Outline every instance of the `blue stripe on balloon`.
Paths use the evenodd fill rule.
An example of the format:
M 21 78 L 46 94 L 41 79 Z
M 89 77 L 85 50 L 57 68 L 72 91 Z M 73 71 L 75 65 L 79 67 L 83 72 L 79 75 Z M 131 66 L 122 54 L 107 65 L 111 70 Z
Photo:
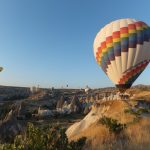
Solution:
M 121 45 L 128 45 L 128 39 L 122 39 L 121 41 Z
M 146 28 L 144 31 L 144 41 L 147 41 L 148 43 L 149 39 L 148 33 Z
M 131 33 L 133 34 L 129 34 L 129 48 L 136 48 L 137 38 L 137 34 L 135 33 Z
M 121 41 L 121 51 L 124 52 L 128 52 L 129 38 L 122 38 Z
M 136 42 L 137 36 L 137 34 L 129 34 L 129 42 Z
M 106 64 L 107 65 L 111 64 L 110 63 L 109 56 L 108 58 L 107 52 L 103 54 L 103 58 L 102 59 Z M 106 67 L 107 69 L 107 66 Z
M 114 48 L 112 47 L 113 48 L 108 48 L 108 56 L 110 61 L 115 60 L 114 52 Z
M 101 64 L 101 66 L 104 72 L 106 73 L 106 66 L 105 61 L 102 61 Z
M 144 40 L 144 34 L 143 30 L 141 30 L 137 32 L 137 44 L 143 44 Z
M 114 52 L 115 56 L 121 56 L 121 46 L 120 42 L 115 42 L 114 45 Z
M 147 35 L 148 35 L 150 41 L 150 27 L 148 27 L 147 31 Z
M 121 43 L 121 50 L 126 49 L 128 49 L 128 44 L 126 44 L 126 45 Z

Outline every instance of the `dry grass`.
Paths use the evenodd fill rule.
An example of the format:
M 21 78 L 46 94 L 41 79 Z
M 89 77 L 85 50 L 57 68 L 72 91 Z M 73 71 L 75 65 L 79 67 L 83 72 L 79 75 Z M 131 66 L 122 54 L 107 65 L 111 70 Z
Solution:
M 134 150 L 135 148 L 135 150 L 139 149 L 144 150 L 149 150 L 150 148 L 150 118 L 144 118 L 142 119 L 138 122 L 134 124 L 129 126 L 126 131 L 126 135 L 128 136 L 129 140 L 129 148 Z
M 71 138 L 71 140 L 76 140 L 82 137 L 87 137 L 87 141 L 85 146 L 85 150 L 126 150 L 149 150 L 150 148 L 150 118 L 143 118 L 138 121 L 140 122 L 136 122 L 130 125 L 128 125 L 127 129 L 124 130 L 121 134 L 117 135 L 114 134 L 109 132 L 109 130 L 104 126 L 100 124 L 96 124 L 87 129 L 79 134 Z
M 74 136 L 69 139 L 72 140 L 76 140 L 80 138 L 80 137 L 84 137 L 84 136 L 88 138 L 88 139 L 92 139 L 92 137 L 100 136 L 101 137 L 107 137 L 109 133 L 107 128 L 105 126 L 98 124 L 100 125 L 93 125 L 79 134 Z
M 123 101 L 119 100 L 121 101 L 116 100 L 118 101 L 113 101 L 112 105 L 111 105 L 109 110 L 105 113 L 105 116 L 118 120 L 119 120 L 120 123 L 128 123 L 133 121 L 135 117 L 134 115 L 125 113 L 124 111 L 127 109 L 130 109 L 130 105 L 127 103 L 125 102 L 127 101 Z
M 109 101 L 103 102 L 98 106 L 93 106 L 92 111 L 81 121 L 80 122 L 73 125 L 67 130 L 67 135 L 71 140 L 72 136 L 78 135 L 78 134 L 83 132 L 84 131 L 88 128 L 88 129 L 93 128 L 93 127 L 93 123 L 97 123 L 102 116 L 105 116 L 109 118 L 116 119 L 114 120 L 119 120 L 120 123 L 125 124 L 123 123 L 128 123 L 133 122 L 136 116 L 132 114 L 127 113 L 126 114 L 124 110 L 126 109 L 130 109 L 130 105 L 124 101 L 120 100 L 116 100 L 118 101 Z M 87 132 L 83 133 L 86 134 L 86 133 Z M 89 126 L 91 126 L 92 124 L 92 127 Z
M 142 89 L 144 90 L 138 89 L 132 89 L 128 90 L 129 93 L 135 95 L 134 98 L 135 99 L 140 99 L 149 100 L 150 96 L 150 90 L 148 90 L 150 89 L 146 90 Z
M 133 100 L 143 99 L 147 101 L 150 101 L 150 92 L 149 90 L 145 90 L 141 91 L 140 89 L 132 89 L 128 91 L 130 92 L 129 93 L 135 94 L 134 98 L 135 99 L 127 102 L 123 101 L 121 101 L 107 102 L 102 103 L 97 107 L 110 106 L 110 110 L 109 108 L 105 113 L 105 116 L 115 119 L 116 119 L 121 123 L 125 123 L 127 124 L 127 128 L 122 132 L 118 135 L 113 134 L 115 133 L 110 133 L 108 129 L 105 125 L 98 124 L 96 123 L 91 126 L 87 129 L 83 131 L 76 135 L 70 138 L 72 139 L 69 140 L 76 140 L 82 137 L 87 137 L 86 145 L 85 145 L 84 149 L 87 150 L 150 150 L 150 117 L 144 117 L 144 115 L 141 115 L 141 119 L 137 120 L 136 116 L 130 113 L 124 113 L 124 110 L 134 108 L 135 104 L 138 102 Z

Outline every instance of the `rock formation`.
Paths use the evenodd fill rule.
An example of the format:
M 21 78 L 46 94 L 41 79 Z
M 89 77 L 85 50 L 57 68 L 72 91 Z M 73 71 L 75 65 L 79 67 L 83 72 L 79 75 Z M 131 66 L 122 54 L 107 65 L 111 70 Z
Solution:
M 3 120 L 0 120 L 0 138 L 1 142 L 9 142 L 19 133 L 23 130 L 24 126 L 24 122 L 22 120 L 21 123 L 18 119 L 17 121 L 17 117 L 19 113 L 20 109 L 20 105 L 18 105 L 14 104 L 12 107 L 12 108 L 8 113 Z
M 71 138 L 79 134 L 85 130 L 87 129 L 94 124 L 98 123 L 99 120 L 104 116 L 119 120 L 121 123 L 132 122 L 135 117 L 134 115 L 126 113 L 125 112 L 126 109 L 131 109 L 131 105 L 126 101 L 120 100 L 115 100 L 113 101 L 102 101 L 92 106 L 92 110 L 84 117 L 84 119 L 79 122 L 76 123 L 69 127 L 66 133 L 69 138 Z

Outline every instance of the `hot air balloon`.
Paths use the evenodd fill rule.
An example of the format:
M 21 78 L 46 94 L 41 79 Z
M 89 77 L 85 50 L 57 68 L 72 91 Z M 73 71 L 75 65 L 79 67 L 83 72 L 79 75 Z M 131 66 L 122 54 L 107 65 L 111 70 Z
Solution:
M 0 73 L 3 69 L 3 67 L 0 67 Z
M 96 60 L 98 64 L 102 69 L 105 73 L 119 89 L 122 92 L 131 87 L 134 82 L 139 76 L 150 62 L 150 27 L 145 23 L 144 22 L 133 19 L 121 19 L 112 22 L 103 27 L 98 33 L 94 41 L 94 55 Z
M 90 90 L 90 87 L 89 89 L 88 84 L 85 89 L 85 93 L 88 94 Z

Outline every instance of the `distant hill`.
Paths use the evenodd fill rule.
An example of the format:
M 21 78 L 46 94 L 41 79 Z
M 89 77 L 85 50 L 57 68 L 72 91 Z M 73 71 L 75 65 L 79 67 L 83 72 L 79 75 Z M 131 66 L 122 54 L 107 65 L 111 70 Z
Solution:
M 132 87 L 133 88 L 150 88 L 150 85 L 147 85 L 139 84 Z

